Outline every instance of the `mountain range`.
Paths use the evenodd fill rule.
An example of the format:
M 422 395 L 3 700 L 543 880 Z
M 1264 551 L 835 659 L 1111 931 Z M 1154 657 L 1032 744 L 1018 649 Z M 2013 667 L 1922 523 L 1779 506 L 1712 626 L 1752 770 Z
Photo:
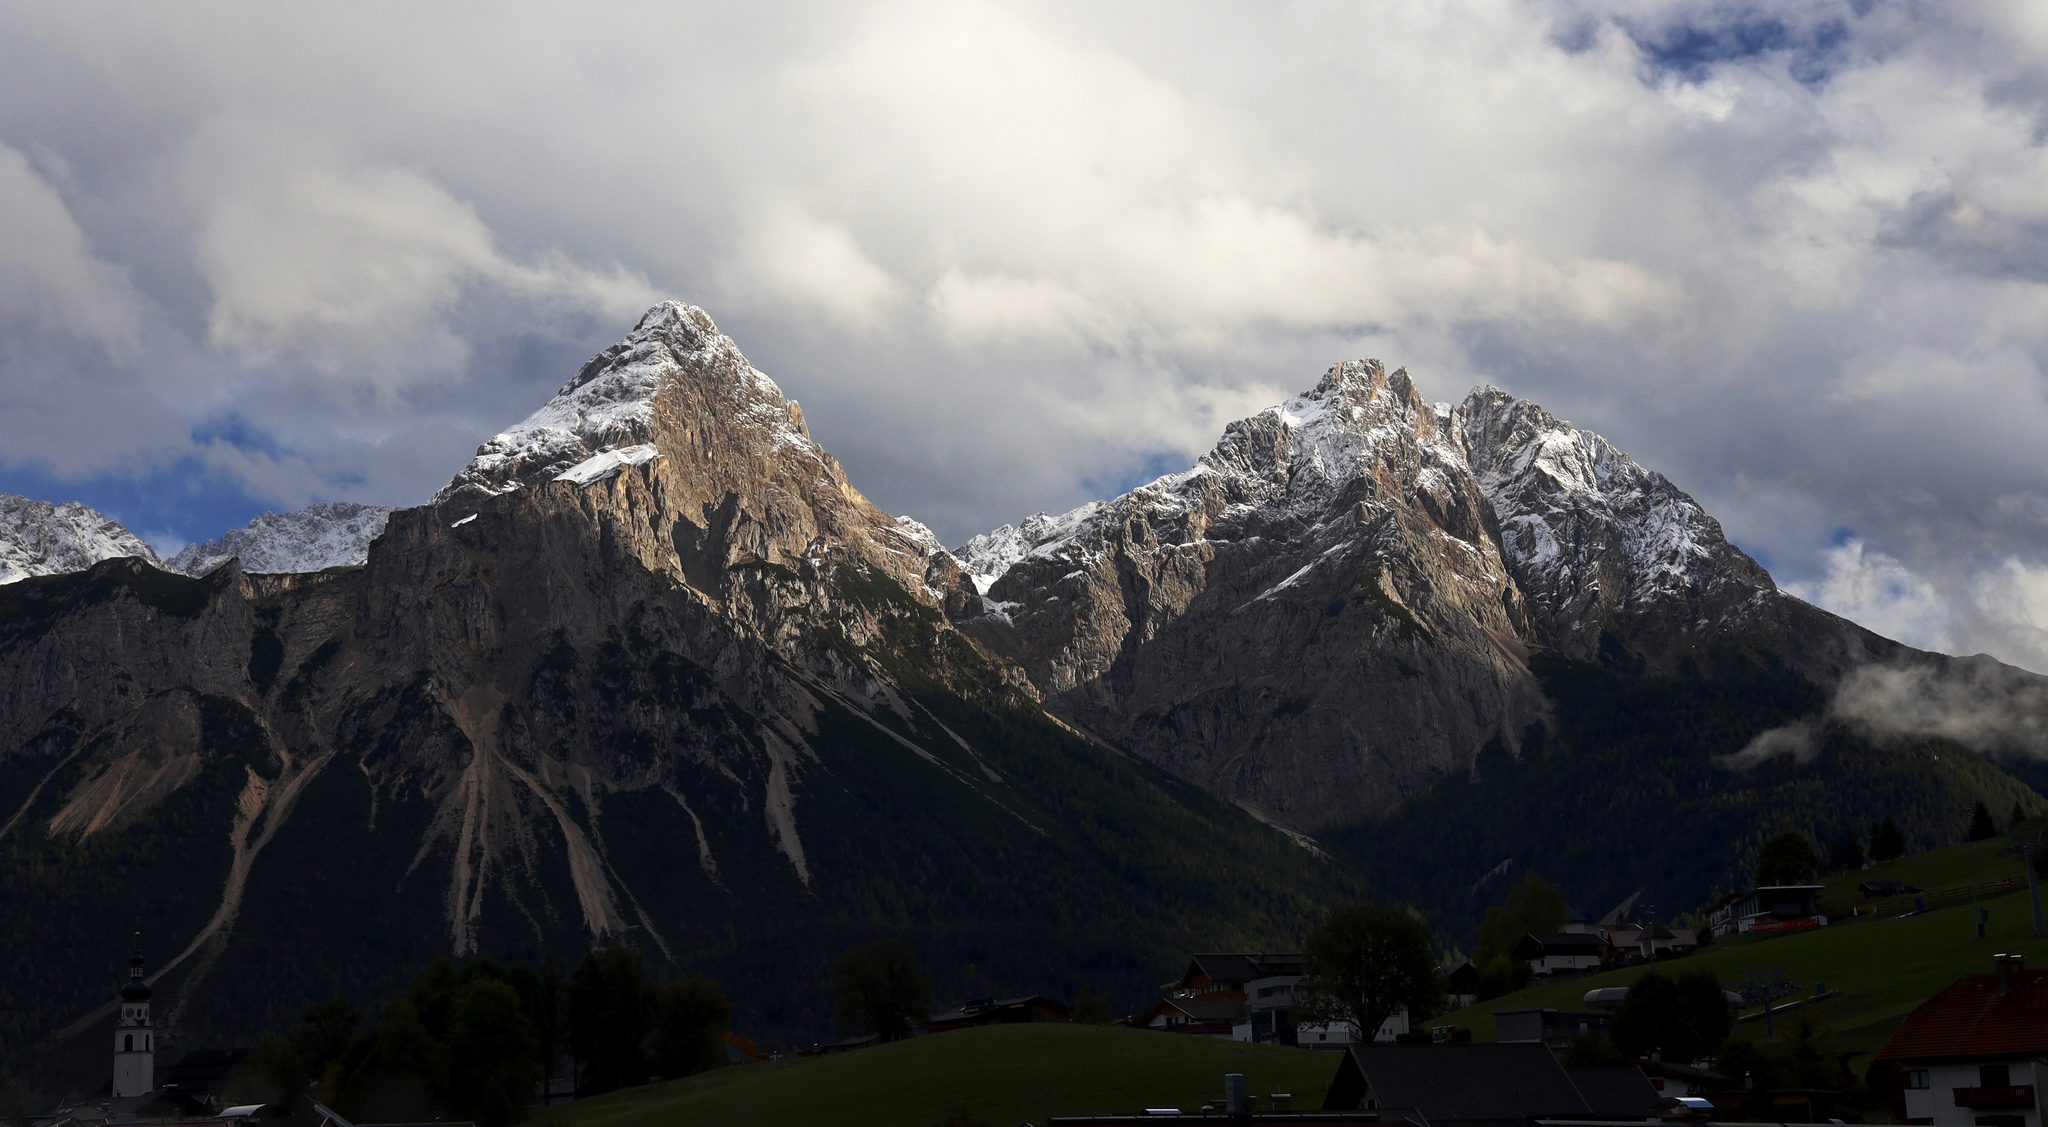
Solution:
M 526 420 L 492 438 L 428 504 L 398 511 L 336 502 L 275 516 L 162 560 L 117 524 L 81 506 L 0 500 L 0 724 L 0 898 L 48 907 L 0 922 L 13 962 L 0 982 L 0 1039 L 48 1061 L 86 1052 L 136 917 L 162 956 L 151 966 L 175 1041 L 243 1041 L 335 992 L 369 1005 L 437 955 L 572 959 L 594 942 L 629 942 L 670 972 L 722 980 L 748 1028 L 787 1040 L 823 1036 L 830 955 L 874 935 L 904 935 L 936 971 L 942 997 L 1093 987 L 1134 1008 L 1186 950 L 1290 947 L 1331 903 L 1361 894 L 1414 902 L 1457 944 L 1504 876 L 1534 866 L 1594 903 L 1651 885 L 1668 918 L 1739 879 L 1760 838 L 1789 824 L 1826 837 L 1892 812 L 1915 839 L 1939 840 L 1972 799 L 2042 809 L 2040 796 L 1993 761 L 1947 739 L 1831 719 L 1835 690 L 1873 667 L 1943 676 L 1960 660 L 1912 650 L 1783 593 L 1692 498 L 1605 441 L 1495 387 L 1437 405 L 1376 360 L 1336 364 L 1306 393 L 1230 426 L 1195 467 L 1058 516 L 1041 514 L 945 550 L 921 523 L 882 512 L 812 438 L 803 414 L 698 308 L 659 304 Z M 1730 766 L 1758 736 L 1794 723 L 1816 733 L 1811 752 Z

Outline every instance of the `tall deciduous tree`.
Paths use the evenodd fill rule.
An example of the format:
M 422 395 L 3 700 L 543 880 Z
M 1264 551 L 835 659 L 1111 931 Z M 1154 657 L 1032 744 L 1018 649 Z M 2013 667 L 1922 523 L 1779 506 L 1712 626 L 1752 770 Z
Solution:
M 872 1033 L 887 1041 L 910 1037 L 915 1024 L 928 1021 L 933 986 L 910 950 L 897 939 L 884 939 L 845 951 L 834 962 L 835 1025 L 843 1035 Z
M 1798 831 L 1784 831 L 1767 840 L 1759 851 L 1754 877 L 1757 886 L 1808 884 L 1814 880 L 1819 866 L 1819 857 L 1811 841 Z
M 654 1024 L 654 1070 L 664 1078 L 673 1079 L 727 1064 L 727 1053 L 724 1037 L 733 1008 L 716 983 L 700 974 L 685 982 L 672 982 L 661 988 L 656 998 Z
M 1503 904 L 1489 909 L 1479 929 L 1473 960 L 1474 965 L 1485 970 L 1496 955 L 1510 955 L 1525 935 L 1555 933 L 1569 918 L 1569 909 L 1559 889 L 1531 871 L 1508 894 Z
M 1671 978 L 1653 970 L 1635 980 L 1609 1026 L 1615 1047 L 1624 1056 L 1639 1058 L 1658 1057 L 1666 1062 L 1686 1064 L 1708 1056 L 1729 1036 L 1733 1014 L 1713 972 L 1693 967 Z
M 1353 1027 L 1357 1040 L 1370 1039 L 1389 1018 L 1404 1008 L 1419 1018 L 1440 1008 L 1444 993 L 1428 927 L 1407 908 L 1360 902 L 1334 910 L 1303 944 L 1304 976 L 1294 987 L 1294 1016 L 1300 1024 L 1346 1023 Z
M 609 947 L 588 953 L 572 976 L 568 1001 L 568 1035 L 571 1057 L 581 1063 L 579 1094 L 594 1094 L 645 1082 L 649 1072 L 643 1048 L 653 1019 L 654 991 L 644 978 L 641 955 L 627 947 Z
M 1883 863 L 1898 859 L 1905 851 L 1902 834 L 1893 817 L 1887 814 L 1874 825 L 1870 835 L 1870 854 L 1873 861 Z
M 515 989 L 504 981 L 478 976 L 456 992 L 449 1020 L 449 1104 L 455 1114 L 467 1116 L 480 1127 L 505 1127 L 523 1118 L 525 1106 L 541 1080 L 534 1038 L 523 1002 Z

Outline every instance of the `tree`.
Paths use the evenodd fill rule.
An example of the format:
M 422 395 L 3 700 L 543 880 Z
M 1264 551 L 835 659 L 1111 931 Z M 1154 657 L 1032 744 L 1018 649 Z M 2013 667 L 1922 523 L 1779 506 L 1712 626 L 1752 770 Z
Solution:
M 2021 803 L 2015 800 L 2007 826 L 2008 832 L 2020 829 L 2026 818 Z
M 1845 872 L 1861 869 L 1868 862 L 1862 840 L 1855 828 L 1849 828 L 1829 847 L 1828 862 L 1830 870 L 1836 872 Z
M 480 974 L 457 991 L 450 1009 L 448 1032 L 449 1060 L 448 1092 L 451 1110 L 474 1121 L 480 1127 L 505 1127 L 523 1117 L 525 1105 L 541 1079 L 534 1039 L 522 1000 L 510 984 Z
M 1808 884 L 1815 879 L 1820 859 L 1810 840 L 1798 831 L 1784 831 L 1767 840 L 1759 851 L 1754 878 L 1756 886 Z
M 1668 1059 L 1677 1063 L 1689 1063 L 1694 1057 L 1697 1034 L 1691 1025 L 1685 997 L 1674 981 L 1655 971 L 1643 975 L 1632 984 L 1609 1024 L 1610 1034 L 1618 1051 L 1626 1057 Z
M 391 1122 L 427 1122 L 439 1114 L 446 1089 L 448 1066 L 446 1045 L 430 1035 L 411 1002 L 402 998 L 391 1002 L 374 1031 L 350 1048 L 348 1072 L 341 1083 L 339 1111 L 357 1120 Z
M 1478 1001 L 1487 1001 L 1518 990 L 1526 985 L 1532 973 L 1526 961 L 1502 953 L 1494 955 L 1479 971 L 1476 992 Z
M 1734 1026 L 1734 1013 L 1726 993 L 1714 973 L 1702 966 L 1680 971 L 1673 979 L 1684 1000 L 1686 1009 L 1696 1037 L 1691 1061 L 1710 1055 L 1732 1033 Z
M 913 954 L 897 939 L 884 939 L 845 951 L 834 962 L 835 1026 L 844 1035 L 875 1034 L 886 1042 L 910 1037 L 914 1025 L 928 1021 L 933 986 Z
M 1496 954 L 1510 954 L 1526 934 L 1553 934 L 1569 919 L 1569 909 L 1560 891 L 1532 871 L 1527 873 L 1521 883 L 1509 891 L 1503 905 L 1489 909 L 1479 929 L 1473 962 L 1484 971 Z
M 1094 993 L 1089 987 L 1083 985 L 1077 998 L 1072 1019 L 1074 1023 L 1100 1025 L 1109 1025 L 1113 1019 L 1111 1003 L 1108 996 Z
M 1986 840 L 2000 835 L 1985 804 L 1981 799 L 1974 804 L 1966 839 L 1971 842 Z
M 1874 862 L 1883 863 L 1895 860 L 1904 855 L 1905 849 L 1902 835 L 1893 817 L 1887 814 L 1873 826 L 1870 836 L 1870 856 Z
M 1343 1022 L 1352 1026 L 1356 1040 L 1369 1040 L 1391 1016 L 1405 1008 L 1418 1019 L 1441 1007 L 1444 992 L 1428 927 L 1408 909 L 1360 901 L 1334 910 L 1303 944 L 1304 976 L 1294 987 L 1294 1016 L 1300 1024 Z
M 662 987 L 657 996 L 654 1021 L 654 1071 L 667 1080 L 726 1065 L 727 1053 L 724 1037 L 733 1008 L 716 983 L 700 974 L 685 982 L 672 982 Z
M 1620 1055 L 1613 1041 L 1607 1034 L 1597 1031 L 1592 1031 L 1575 1036 L 1562 1055 L 1560 1062 L 1567 1068 L 1579 1068 L 1603 1066 L 1619 1062 Z
M 578 1089 L 579 1095 L 595 1094 L 645 1082 L 649 1073 L 643 1047 L 652 1025 L 655 991 L 644 978 L 642 956 L 630 948 L 616 946 L 588 952 L 571 977 L 568 995 L 568 1038 L 571 1057 L 582 1064 Z

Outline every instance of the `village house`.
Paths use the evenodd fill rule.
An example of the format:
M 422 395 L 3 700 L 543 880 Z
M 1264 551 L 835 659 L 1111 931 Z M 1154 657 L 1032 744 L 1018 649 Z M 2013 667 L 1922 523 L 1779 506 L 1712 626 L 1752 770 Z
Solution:
M 1527 962 L 1533 975 L 1543 976 L 1597 969 L 1601 964 L 1607 945 L 1601 935 L 1591 932 L 1566 932 L 1546 935 L 1527 934 L 1514 948 L 1513 956 Z
M 1728 894 L 1702 910 L 1701 914 L 1708 918 L 1710 937 L 1717 939 L 1733 934 L 1761 931 L 1791 930 L 1826 926 L 1827 918 L 1818 908 L 1817 899 L 1824 885 L 1781 885 L 1759 887 L 1748 891 Z
M 1300 953 L 1246 953 L 1207 953 L 1192 955 L 1180 979 L 1161 985 L 1167 996 L 1134 1023 L 1146 1028 L 1248 1041 L 1338 1049 L 1356 1042 L 1349 1024 L 1300 1025 L 1293 1020 L 1294 988 L 1303 976 L 1303 958 Z M 1389 1041 L 1410 1029 L 1409 1014 L 1403 1009 L 1373 1033 L 1374 1041 Z
M 1913 1011 L 1880 1050 L 1876 1059 L 1893 1064 L 1904 1077 L 1905 1122 L 1943 1127 L 2043 1127 L 2041 1088 L 2048 1070 L 2048 971 L 2026 971 L 2020 955 L 1994 955 L 1992 972 L 1965 975 Z

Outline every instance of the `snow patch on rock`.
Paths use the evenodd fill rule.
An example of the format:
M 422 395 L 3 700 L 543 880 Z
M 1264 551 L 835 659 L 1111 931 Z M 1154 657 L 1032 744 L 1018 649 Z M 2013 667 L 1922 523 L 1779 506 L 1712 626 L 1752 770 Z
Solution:
M 556 476 L 553 480 L 570 482 L 582 486 L 587 486 L 615 476 L 627 466 L 644 464 L 661 456 L 656 447 L 651 443 L 604 450 Z

